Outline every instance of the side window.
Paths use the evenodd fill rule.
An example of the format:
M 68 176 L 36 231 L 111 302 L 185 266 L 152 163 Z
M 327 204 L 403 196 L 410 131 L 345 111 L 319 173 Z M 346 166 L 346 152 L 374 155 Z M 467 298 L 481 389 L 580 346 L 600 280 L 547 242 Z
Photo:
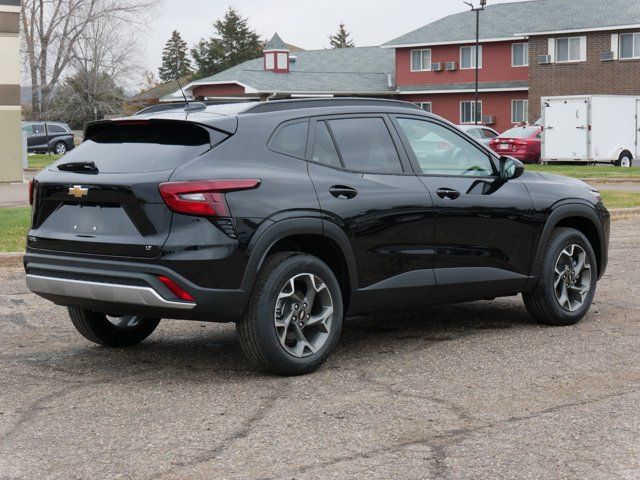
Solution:
M 474 128 L 467 131 L 467 133 L 471 136 L 475 138 L 480 139 L 482 138 L 482 135 L 480 129 Z
M 55 125 L 49 125 L 48 128 L 49 133 L 66 133 L 66 130 L 63 128 L 59 126 Z
M 350 170 L 374 173 L 402 173 L 402 167 L 390 133 L 383 119 L 370 117 L 372 118 L 356 118 L 331 120 L 328 122 L 345 167 Z
M 487 129 L 482 129 L 483 135 L 484 138 L 491 139 L 496 138 L 498 135 L 494 131 Z
M 408 118 L 397 118 L 398 124 L 408 139 L 423 173 L 432 175 L 489 176 L 493 174 L 493 168 L 490 157 L 461 136 L 442 126 L 431 122 Z
M 31 125 L 26 125 L 22 127 L 22 131 L 30 135 L 33 133 L 33 126 Z
M 334 142 L 324 121 L 318 121 L 316 124 L 315 141 L 312 156 L 312 161 L 334 167 L 342 167 Z
M 304 121 L 287 125 L 280 129 L 276 136 L 272 141 L 270 145 L 270 149 L 279 153 L 304 159 L 306 150 L 308 127 L 308 121 Z
M 44 135 L 45 133 L 45 131 L 44 124 L 33 124 L 32 126 L 34 135 Z

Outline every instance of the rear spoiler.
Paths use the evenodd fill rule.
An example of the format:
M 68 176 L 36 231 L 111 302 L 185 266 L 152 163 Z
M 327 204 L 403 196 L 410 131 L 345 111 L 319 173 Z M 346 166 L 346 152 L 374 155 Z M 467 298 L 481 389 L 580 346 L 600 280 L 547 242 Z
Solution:
M 209 143 L 213 146 L 232 135 L 237 131 L 237 117 L 221 117 L 219 118 L 213 118 L 205 123 L 173 118 L 142 118 L 128 117 L 120 119 L 110 120 L 103 120 L 87 123 L 84 128 L 84 140 L 90 140 L 104 135 L 109 131 L 113 131 L 114 127 L 139 126 L 156 126 L 161 129 L 173 124 L 180 130 L 184 132 L 186 126 L 192 126 L 194 131 L 200 131 L 199 135 L 203 135 L 206 131 L 209 137 Z

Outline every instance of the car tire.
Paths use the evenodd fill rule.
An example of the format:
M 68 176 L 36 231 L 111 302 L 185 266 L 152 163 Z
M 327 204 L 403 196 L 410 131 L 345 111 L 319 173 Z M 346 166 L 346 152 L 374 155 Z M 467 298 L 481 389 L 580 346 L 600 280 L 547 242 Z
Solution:
M 315 371 L 325 362 L 337 344 L 343 322 L 343 305 L 340 285 L 331 269 L 320 259 L 311 255 L 289 252 L 270 255 L 261 269 L 252 292 L 247 311 L 236 323 L 236 328 L 242 350 L 250 361 L 259 369 L 286 376 L 301 375 Z
M 537 281 L 534 289 L 523 294 L 524 303 L 528 311 L 539 323 L 548 325 L 563 326 L 573 325 L 583 319 L 591 307 L 596 290 L 597 282 L 597 263 L 594 251 L 588 239 L 579 231 L 569 228 L 558 228 L 553 231 L 544 251 L 536 276 Z M 580 262 L 583 257 L 585 266 L 580 270 Z
M 626 151 L 622 153 L 621 154 L 619 158 L 614 164 L 617 167 L 628 168 L 632 167 L 633 163 L 633 159 L 631 154 Z
M 151 335 L 158 325 L 160 320 L 127 315 L 119 317 L 108 317 L 103 314 L 89 311 L 74 307 L 68 307 L 69 315 L 73 324 L 79 333 L 88 340 L 99 345 L 112 348 L 120 348 L 132 346 L 141 342 Z
M 55 144 L 53 149 L 54 153 L 58 155 L 62 155 L 66 154 L 67 150 L 67 146 L 65 142 L 60 141 Z

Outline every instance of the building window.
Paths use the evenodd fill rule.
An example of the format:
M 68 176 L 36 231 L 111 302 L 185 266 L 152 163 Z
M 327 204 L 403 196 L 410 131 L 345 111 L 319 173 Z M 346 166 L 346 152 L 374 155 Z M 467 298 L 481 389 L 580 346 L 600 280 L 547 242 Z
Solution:
M 431 49 L 422 49 L 420 50 L 411 50 L 411 71 L 431 71 Z
M 475 101 L 464 101 L 460 103 L 460 122 L 463 124 L 468 124 L 475 123 L 477 118 L 478 123 L 482 123 L 482 101 L 478 102 L 478 111 L 474 120 L 475 105 Z
M 512 123 L 516 124 L 521 123 L 526 123 L 528 120 L 528 100 L 512 100 Z
M 476 46 L 465 46 L 460 48 L 460 69 L 476 69 Z M 482 68 L 483 58 L 483 54 L 482 45 L 479 48 L 479 55 L 478 68 Z
M 529 47 L 528 43 L 516 43 L 512 45 L 512 67 L 521 67 L 529 65 Z
M 275 54 L 271 53 L 267 53 L 265 56 L 265 69 L 268 70 L 274 70 L 275 68 Z
M 565 38 L 556 38 L 556 57 L 557 62 L 579 62 L 583 57 L 581 37 L 567 37 Z
M 636 59 L 640 58 L 640 33 L 632 33 L 628 34 L 620 34 L 620 59 Z
M 432 111 L 432 103 L 430 102 L 418 102 L 417 105 L 422 109 L 427 112 L 431 113 Z
M 287 70 L 288 68 L 288 64 L 287 66 L 288 60 L 288 55 L 285 53 L 278 53 L 277 56 L 277 69 L 282 70 Z

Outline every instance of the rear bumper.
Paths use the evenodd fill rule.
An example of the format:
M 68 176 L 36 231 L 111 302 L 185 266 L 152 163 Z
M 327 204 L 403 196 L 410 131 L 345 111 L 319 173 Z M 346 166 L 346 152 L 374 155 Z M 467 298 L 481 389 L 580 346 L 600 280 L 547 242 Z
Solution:
M 199 287 L 167 267 L 144 263 L 137 263 L 70 257 L 56 255 L 27 253 L 24 259 L 28 288 L 33 292 L 59 305 L 76 307 L 107 314 L 133 314 L 156 318 L 181 319 L 220 322 L 234 321 L 244 312 L 248 299 L 248 294 L 241 290 L 218 290 Z M 191 295 L 195 301 L 187 302 L 176 297 L 159 279 L 160 275 L 168 277 Z

